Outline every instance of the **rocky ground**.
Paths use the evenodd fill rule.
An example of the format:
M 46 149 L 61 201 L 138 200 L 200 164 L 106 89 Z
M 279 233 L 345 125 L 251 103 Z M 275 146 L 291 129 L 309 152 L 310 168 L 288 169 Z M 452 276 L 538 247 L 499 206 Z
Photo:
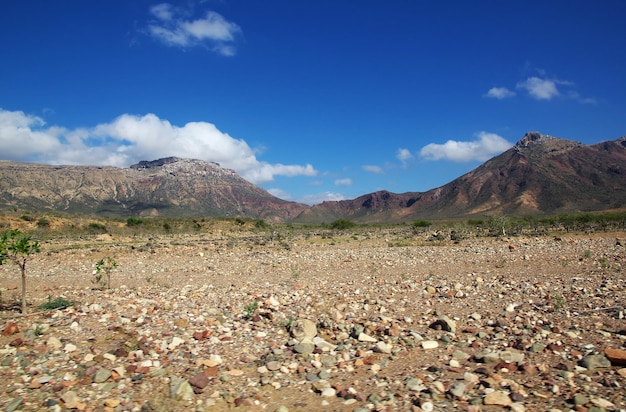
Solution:
M 97 239 L 57 240 L 42 243 L 42 252 L 27 262 L 30 307 L 24 316 L 9 306 L 19 296 L 19 274 L 17 266 L 0 266 L 2 300 L 0 350 L 0 406 L 5 410 L 165 411 L 242 410 L 293 411 L 443 410 L 492 411 L 626 411 L 626 265 L 625 234 L 574 234 L 561 236 L 465 239 L 460 242 L 428 242 L 429 234 L 399 239 L 391 232 L 346 234 L 307 233 L 274 240 L 262 234 L 219 231 L 190 236 L 116 238 L 105 235 Z M 111 272 L 111 289 L 96 288 L 92 274 L 94 262 L 110 256 L 120 265 Z M 68 309 L 45 311 L 38 308 L 49 296 L 74 302 Z

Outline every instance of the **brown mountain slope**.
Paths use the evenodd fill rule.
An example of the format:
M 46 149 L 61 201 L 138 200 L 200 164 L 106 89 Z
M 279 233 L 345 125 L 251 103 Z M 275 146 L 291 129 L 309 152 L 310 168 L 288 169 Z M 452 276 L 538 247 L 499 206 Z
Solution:
M 527 134 L 512 148 L 457 179 L 441 187 L 423 193 L 413 192 L 398 194 L 383 191 L 362 196 L 357 199 L 323 203 L 304 211 L 296 220 L 304 222 L 329 222 L 339 218 L 346 218 L 361 222 L 390 222 L 415 219 L 435 219 L 500 213 L 545 215 L 570 212 L 606 210 L 626 206 L 626 137 L 593 145 L 586 145 L 533 132 Z
M 223 168 L 217 164 L 196 160 L 173 158 L 167 158 L 149 162 L 141 162 L 128 168 L 81 166 L 58 166 L 0 161 L 0 209 L 54 210 L 70 213 L 91 213 L 118 216 L 143 215 L 181 216 L 238 216 L 276 220 L 289 220 L 309 206 L 279 199 L 242 178 L 232 170 Z

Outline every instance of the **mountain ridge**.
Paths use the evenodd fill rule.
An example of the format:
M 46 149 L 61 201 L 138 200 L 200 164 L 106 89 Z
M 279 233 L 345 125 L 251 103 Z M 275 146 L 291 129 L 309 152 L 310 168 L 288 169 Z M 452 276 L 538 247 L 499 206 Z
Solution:
M 350 200 L 328 201 L 312 206 L 280 199 L 244 179 L 233 170 L 221 167 L 218 163 L 174 157 L 139 162 L 127 168 L 108 166 L 66 166 L 0 161 L 0 211 L 19 209 L 124 216 L 132 215 L 182 217 L 194 216 L 221 217 L 237 216 L 300 223 L 328 223 L 341 218 L 361 223 L 402 222 L 410 220 L 460 218 L 493 214 L 544 215 L 575 212 L 598 211 L 626 207 L 626 136 L 613 140 L 590 145 L 529 131 L 513 147 L 445 185 L 423 192 L 394 193 L 384 190 L 366 194 Z
M 379 191 L 348 200 L 324 202 L 304 211 L 295 220 L 302 222 L 328 222 L 335 219 L 352 217 L 356 221 L 364 223 L 382 221 L 394 222 L 415 219 L 458 218 L 500 213 L 543 215 L 563 213 L 606 210 L 626 206 L 626 136 L 614 140 L 588 145 L 530 131 L 511 148 L 445 185 L 423 192 L 408 192 L 397 194 L 386 191 Z M 376 206 L 381 204 L 387 205 L 387 209 Z

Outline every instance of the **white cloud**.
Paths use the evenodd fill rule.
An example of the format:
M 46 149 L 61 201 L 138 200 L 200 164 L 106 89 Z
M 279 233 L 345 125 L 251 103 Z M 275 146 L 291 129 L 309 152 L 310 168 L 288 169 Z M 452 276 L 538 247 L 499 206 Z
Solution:
M 512 144 L 497 134 L 489 133 L 483 131 L 476 134 L 477 139 L 472 141 L 459 141 L 449 140 L 443 144 L 438 144 L 432 143 L 427 145 L 420 150 L 419 154 L 422 159 L 429 160 L 448 160 L 457 162 L 478 161 L 485 161 L 496 155 L 497 155 L 510 148 Z
M 399 148 L 397 151 L 396 158 L 401 161 L 407 161 L 413 158 L 413 156 L 409 150 L 404 148 Z
M 377 174 L 384 174 L 384 170 L 379 166 L 373 165 L 363 165 L 362 168 L 365 171 Z
M 337 186 L 349 186 L 353 184 L 353 183 L 352 179 L 348 178 L 345 178 L 341 179 L 336 179 L 333 183 Z
M 486 93 L 486 97 L 494 98 L 500 100 L 508 98 L 513 97 L 517 94 L 505 87 L 493 87 Z
M 552 80 L 537 78 L 539 77 L 530 77 L 524 81 L 518 82 L 516 86 L 517 88 L 526 90 L 530 96 L 538 100 L 549 100 L 560 95 L 557 87 L 557 83 L 565 84 L 568 82 L 560 82 Z
M 70 130 L 58 127 L 46 127 L 43 119 L 17 111 L 13 112 L 0 109 L 0 152 L 4 159 L 19 161 L 35 161 L 44 163 L 61 164 L 111 165 L 121 167 L 126 167 L 141 160 L 150 160 L 171 156 L 193 158 L 220 163 L 224 167 L 233 169 L 249 181 L 259 183 L 271 181 L 278 175 L 291 177 L 300 175 L 315 176 L 317 172 L 312 165 L 296 165 L 272 164 L 258 160 L 253 149 L 243 140 L 234 138 L 222 132 L 213 124 L 206 122 L 190 122 L 181 127 L 173 125 L 153 114 L 138 116 L 126 114 L 120 116 L 112 122 L 100 124 L 93 128 Z
M 150 10 L 151 14 L 152 14 L 160 20 L 164 21 L 168 21 L 172 19 L 174 13 L 171 5 L 166 3 L 162 3 L 151 7 Z
M 295 200 L 298 202 L 306 204 L 313 205 L 321 203 L 325 201 L 338 201 L 346 199 L 344 195 L 339 193 L 333 192 L 324 192 L 320 193 L 314 194 L 309 194 Z
M 147 30 L 150 35 L 168 46 L 187 47 L 203 45 L 220 54 L 227 56 L 233 56 L 236 52 L 234 45 L 235 39 L 241 32 L 241 28 L 235 23 L 228 21 L 221 15 L 213 11 L 207 11 L 203 18 L 189 20 L 185 19 L 186 11 L 175 9 L 168 3 L 161 3 L 150 8 L 150 12 L 156 19 L 149 24 Z

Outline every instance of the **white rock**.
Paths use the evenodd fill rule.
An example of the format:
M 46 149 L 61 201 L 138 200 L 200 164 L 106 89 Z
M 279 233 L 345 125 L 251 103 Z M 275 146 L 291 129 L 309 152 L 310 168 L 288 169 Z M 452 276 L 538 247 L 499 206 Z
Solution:
M 421 345 L 423 349 L 433 349 L 438 347 L 439 345 L 438 341 L 432 340 L 421 341 Z

